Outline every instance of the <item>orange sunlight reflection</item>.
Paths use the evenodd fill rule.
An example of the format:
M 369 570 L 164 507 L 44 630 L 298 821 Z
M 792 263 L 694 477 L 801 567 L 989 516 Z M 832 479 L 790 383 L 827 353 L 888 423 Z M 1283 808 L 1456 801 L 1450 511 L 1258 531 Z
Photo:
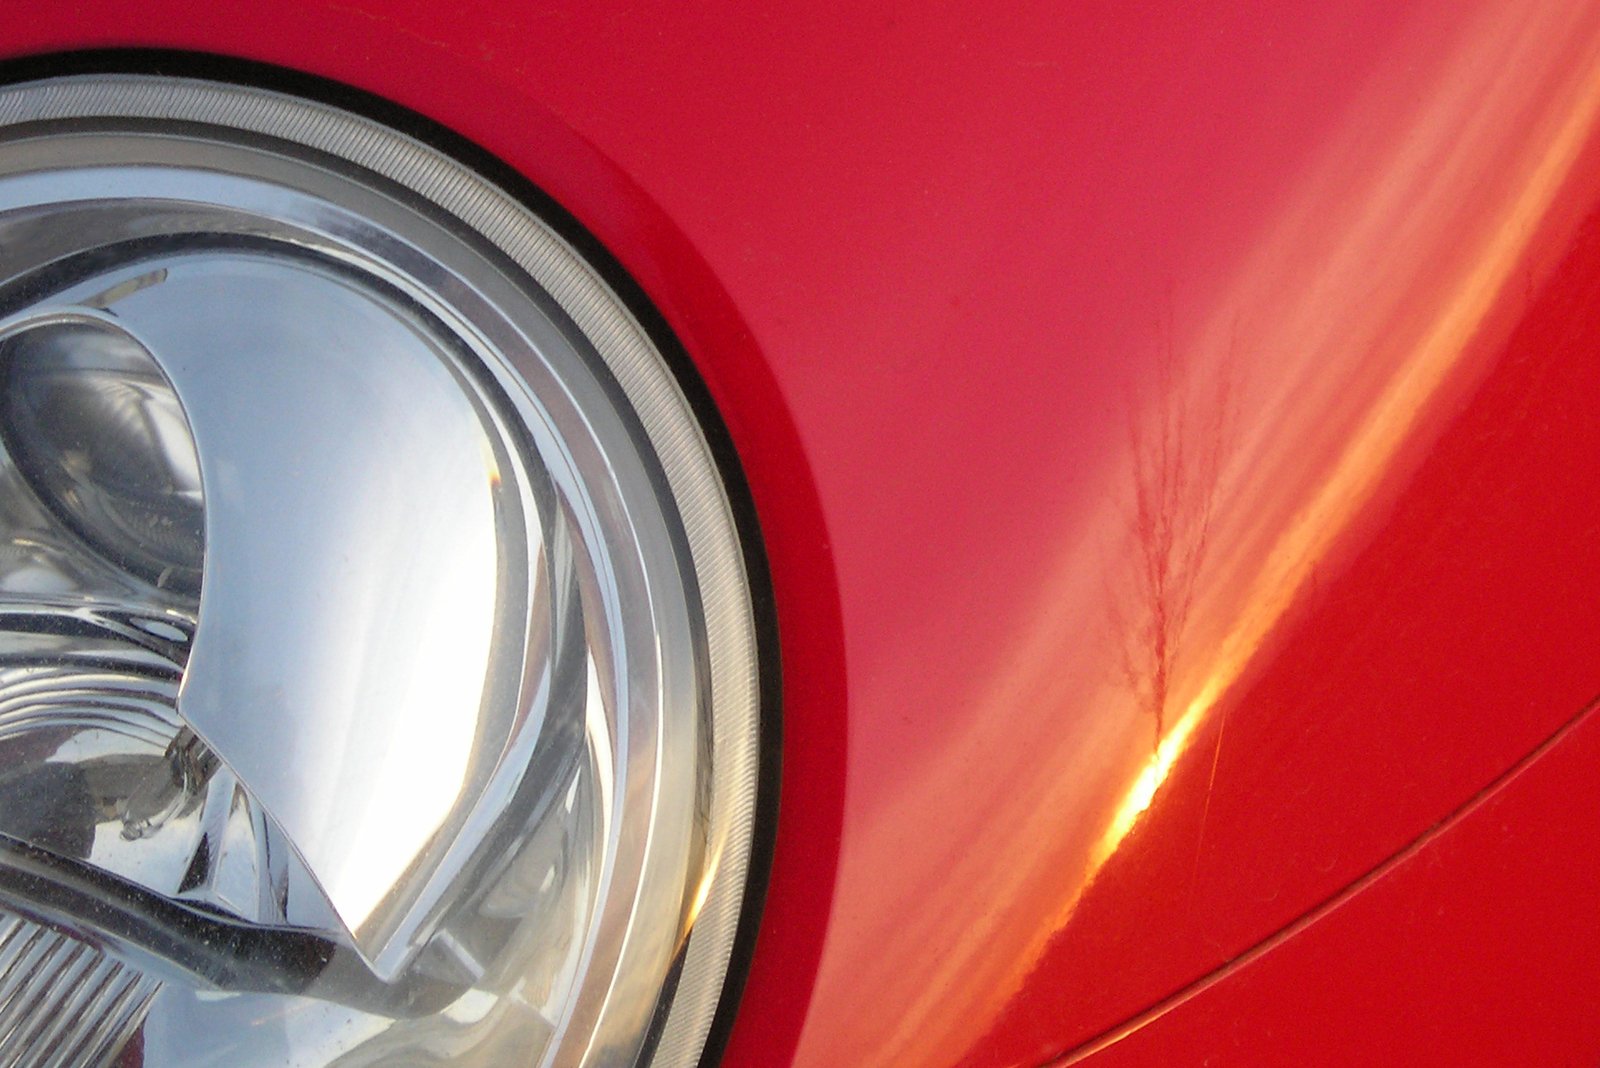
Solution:
M 1266 563 L 1241 599 L 1239 619 L 1217 645 L 1216 666 L 1134 781 L 1095 852 L 1098 864 L 1111 854 L 1149 805 L 1202 717 L 1234 683 L 1306 583 L 1314 568 L 1378 487 L 1430 399 L 1444 385 L 1522 261 L 1528 236 L 1539 225 L 1593 130 L 1600 111 L 1600 77 L 1585 83 L 1489 232 L 1480 253 L 1473 258 L 1383 392 L 1370 405 L 1366 419 L 1345 446 L 1331 475 L 1268 551 Z M 1454 134 L 1448 123 L 1479 98 L 1463 83 L 1444 115 L 1435 114 L 1434 138 L 1442 143 Z M 1374 239 L 1382 242 L 1386 220 L 1373 220 Z M 1336 305 L 1319 311 L 1348 318 L 1349 310 Z M 1370 255 L 1364 246 L 1350 246 L 1347 256 Z M 1354 272 L 1367 264 L 1359 260 L 1342 265 Z M 1388 182 L 1403 189 L 1408 184 L 1392 174 Z M 1285 337 L 1282 352 L 1292 349 L 1292 338 Z
M 1018 641 L 949 706 L 972 711 L 870 808 L 853 811 L 842 851 L 837 936 L 825 956 L 811 1012 L 829 1019 L 828 1050 L 801 1042 L 809 1063 L 852 1063 L 867 1049 L 882 1063 L 960 1062 L 1023 989 L 1094 883 L 1134 830 L 1156 814 L 1163 786 L 1212 714 L 1229 697 L 1321 568 L 1338 559 L 1490 363 L 1496 336 L 1514 321 L 1521 293 L 1544 268 L 1533 237 L 1558 243 L 1579 210 L 1561 196 L 1600 119 L 1600 11 L 1587 5 L 1531 4 L 1417 22 L 1360 92 L 1347 96 L 1330 134 L 1260 215 L 1265 223 L 1217 273 L 1201 307 L 1179 309 L 1169 342 L 1193 400 L 1230 375 L 1237 414 L 1199 505 L 1182 504 L 1195 535 L 1154 524 L 1178 564 L 1171 576 L 1140 559 L 1108 577 L 1102 547 L 1128 525 L 1129 488 L 1147 478 L 1138 455 L 1108 465 L 1093 513 L 1072 517 L 1029 619 L 1009 621 Z M 1136 642 L 1157 644 L 1153 668 L 1126 655 L 1128 625 Z M 971 767 L 1010 789 L 974 797 Z M 1123 635 L 1094 625 L 1120 597 Z M 1137 685 L 1103 677 L 1120 652 Z M 1140 409 L 1133 418 L 1165 427 L 1172 416 Z M 882 681 L 917 694 L 914 681 Z M 1139 605 L 1174 598 L 1176 609 Z

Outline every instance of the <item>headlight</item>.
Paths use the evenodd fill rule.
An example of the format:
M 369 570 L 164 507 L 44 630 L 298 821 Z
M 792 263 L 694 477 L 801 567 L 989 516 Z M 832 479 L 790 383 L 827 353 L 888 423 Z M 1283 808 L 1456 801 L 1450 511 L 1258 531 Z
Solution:
M 237 87 L 136 77 L 84 77 L 0 90 L 0 935 L 0 1062 L 95 1064 L 136 1045 L 147 1065 L 579 1064 L 692 1063 L 721 992 L 745 881 L 754 808 L 758 711 L 752 602 L 727 497 L 697 423 L 661 357 L 621 302 L 567 246 L 518 202 L 452 160 L 396 132 L 322 105 Z

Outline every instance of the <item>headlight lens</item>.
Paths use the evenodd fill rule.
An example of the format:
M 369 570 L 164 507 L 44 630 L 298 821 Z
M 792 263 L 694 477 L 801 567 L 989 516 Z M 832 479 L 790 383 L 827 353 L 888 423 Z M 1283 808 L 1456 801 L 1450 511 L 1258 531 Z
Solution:
M 748 867 L 758 731 L 755 635 L 741 549 L 716 467 L 671 373 L 621 302 L 544 224 L 475 173 L 399 133 L 316 103 L 224 85 L 122 76 L 66 79 L 0 90 L 0 861 L 0 1061 L 88 1063 L 137 1047 L 147 1064 L 579 1064 L 695 1061 L 721 989 Z

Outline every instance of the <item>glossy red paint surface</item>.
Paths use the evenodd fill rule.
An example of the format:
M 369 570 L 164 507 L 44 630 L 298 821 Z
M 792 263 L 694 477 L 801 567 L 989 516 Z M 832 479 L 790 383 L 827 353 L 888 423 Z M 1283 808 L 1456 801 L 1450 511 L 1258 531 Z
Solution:
M 272 63 L 347 83 L 422 113 L 494 153 L 547 191 L 603 242 L 661 309 L 707 381 L 746 468 L 773 568 L 785 670 L 785 777 L 771 894 L 729 1065 L 1036 1065 L 1113 1029 L 1332 899 L 1482 790 L 1600 692 L 1592 638 L 1600 629 L 1600 502 L 1592 470 L 1600 450 L 1589 220 L 1599 202 L 1600 14 L 1588 5 L 1500 0 L 1043 5 L 1026 9 L 642 4 L 337 2 L 128 4 L 16 4 L 0 42 L 8 56 L 93 47 L 189 48 Z
M 1593 811 L 1600 802 L 1600 717 L 1591 711 L 1537 758 L 1347 897 L 1218 980 L 1155 1009 L 1100 1048 L 1060 1062 L 1056 1067 L 1166 1064 L 1243 1065 L 1453 1064 L 1467 1067 L 1511 1064 L 1591 1066 L 1600 1040 L 1600 1000 L 1592 982 L 1600 966 L 1600 927 L 1591 911 L 1573 905 L 1600 895 L 1600 853 L 1572 845 L 1593 836 Z

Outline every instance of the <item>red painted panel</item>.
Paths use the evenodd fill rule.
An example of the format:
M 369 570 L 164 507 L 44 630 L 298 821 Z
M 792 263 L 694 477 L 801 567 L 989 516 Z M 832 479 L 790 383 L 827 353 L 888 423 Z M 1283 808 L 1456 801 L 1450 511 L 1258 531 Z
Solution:
M 303 0 L 299 4 L 14 3 L 0 32 L 0 54 L 95 46 L 192 47 L 335 77 L 428 115 L 494 152 L 555 196 L 633 272 L 682 339 L 723 411 L 748 473 L 773 564 L 785 663 L 786 773 L 772 896 L 730 1065 L 1031 1065 L 1118 1024 L 1325 900 L 1474 794 L 1600 690 L 1591 644 L 1600 617 L 1594 362 L 1590 286 L 1600 271 L 1578 226 L 1596 207 L 1599 13 L 1588 5 L 1497 0 L 1025 5 L 732 5 Z
M 1349 897 L 1218 978 L 1143 1017 L 1106 1044 L 1059 1063 L 1107 1068 L 1164 1064 L 1223 1066 L 1390 1064 L 1472 1066 L 1593 1066 L 1600 1043 L 1600 924 L 1589 904 L 1600 898 L 1600 855 L 1592 847 L 1595 808 L 1600 807 L 1600 715 L 1590 712 L 1528 766 Z
M 1124 838 L 1039 961 L 1029 992 L 995 1027 L 996 1038 L 1016 1032 L 1012 1015 L 1052 1010 L 1063 1020 L 1106 1001 L 1098 976 L 1079 965 L 1124 955 L 1122 972 L 1147 977 L 1147 990 L 1172 989 L 1171 959 L 1148 959 L 1149 930 L 1194 943 L 1196 958 L 1220 966 L 1260 936 L 1267 916 L 1285 923 L 1348 883 L 1351 861 L 1393 851 L 1440 816 L 1439 799 L 1492 779 L 1502 752 L 1477 732 L 1501 740 L 1520 728 L 1531 748 L 1550 723 L 1600 694 L 1593 640 L 1600 631 L 1600 605 L 1581 603 L 1600 588 L 1600 511 L 1594 460 L 1600 456 L 1600 358 L 1600 215 L 1591 215 L 1556 268 L 1521 295 L 1518 326 L 1498 345 L 1483 376 L 1449 411 L 1448 424 L 1414 465 L 1395 469 L 1362 548 L 1341 565 L 1318 560 L 1265 652 L 1193 735 L 1194 759 L 1175 761 L 1158 805 Z M 1116 1010 L 1109 1005 L 1083 1020 L 1111 1020 Z

